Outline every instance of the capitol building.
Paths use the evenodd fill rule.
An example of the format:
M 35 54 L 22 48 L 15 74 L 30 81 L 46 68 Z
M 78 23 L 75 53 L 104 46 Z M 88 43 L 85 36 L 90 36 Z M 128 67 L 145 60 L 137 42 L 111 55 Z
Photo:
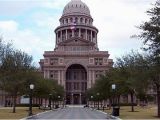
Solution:
M 86 104 L 86 94 L 85 94 L 87 89 L 92 87 L 100 75 L 103 74 L 111 68 L 113 64 L 113 60 L 109 59 L 109 55 L 108 51 L 100 51 L 98 47 L 98 40 L 97 38 L 99 30 L 93 25 L 93 19 L 91 15 L 88 7 L 85 3 L 80 0 L 71 0 L 64 8 L 62 15 L 59 20 L 60 24 L 55 30 L 55 36 L 56 34 L 55 43 L 55 47 L 53 51 L 45 51 L 43 55 L 45 57 L 40 60 L 41 71 L 45 78 L 57 80 L 58 84 L 62 85 L 64 87 L 65 93 L 66 104 Z

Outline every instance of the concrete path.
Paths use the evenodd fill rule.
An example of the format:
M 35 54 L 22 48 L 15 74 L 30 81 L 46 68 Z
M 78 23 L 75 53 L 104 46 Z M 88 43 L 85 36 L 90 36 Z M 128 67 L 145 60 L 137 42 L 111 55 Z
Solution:
M 111 118 L 109 115 L 105 114 L 102 112 L 96 111 L 98 110 L 93 110 L 89 108 L 84 108 L 81 106 L 71 106 L 61 109 L 59 109 L 51 111 L 38 115 L 36 115 L 28 119 L 93 119 L 91 120 L 96 119 L 114 119 L 116 118 Z

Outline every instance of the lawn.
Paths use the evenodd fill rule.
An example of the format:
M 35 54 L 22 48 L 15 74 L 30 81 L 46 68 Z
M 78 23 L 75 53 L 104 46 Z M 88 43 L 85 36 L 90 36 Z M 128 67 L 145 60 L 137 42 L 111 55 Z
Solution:
M 20 119 L 28 116 L 28 109 L 30 108 L 26 107 L 17 107 L 16 109 L 16 113 L 12 113 L 12 108 L 8 107 L 2 107 L 4 108 L 0 108 L 0 119 Z M 33 114 L 39 113 L 40 112 L 44 112 L 44 110 L 39 110 L 38 107 L 34 107 L 33 110 Z
M 157 111 L 157 110 L 156 106 L 147 106 L 143 107 L 137 106 L 135 108 L 135 112 L 131 112 L 131 107 L 129 106 L 125 107 L 121 107 L 119 113 L 120 111 L 120 115 L 119 118 L 124 119 L 159 119 L 156 117 Z M 106 110 L 105 112 L 109 113 L 110 115 L 112 111 L 113 110 Z

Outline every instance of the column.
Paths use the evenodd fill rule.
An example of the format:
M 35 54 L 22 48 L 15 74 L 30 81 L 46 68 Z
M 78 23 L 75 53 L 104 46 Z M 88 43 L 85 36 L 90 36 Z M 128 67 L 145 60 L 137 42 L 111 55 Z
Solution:
M 91 41 L 93 42 L 92 30 L 91 31 Z
M 67 32 L 67 28 L 66 30 L 66 41 L 67 39 L 68 33 Z
M 63 85 L 65 89 L 65 84 L 64 75 L 64 71 L 62 71 L 62 87 Z
M 87 29 L 85 29 L 86 31 L 85 38 L 87 41 Z
M 91 88 L 91 71 L 89 71 L 88 75 L 89 73 L 88 77 L 89 75 L 88 80 L 88 88 Z
M 72 28 L 72 37 L 74 37 L 74 30 Z
M 60 83 L 61 77 L 61 71 L 59 69 L 58 74 L 58 85 Z
M 44 72 L 44 78 L 46 78 L 46 69 Z
M 56 32 L 56 45 L 58 42 L 58 36 Z
M 79 27 L 79 37 L 81 37 L 81 29 Z
M 59 41 L 62 41 L 62 29 L 61 32 L 60 30 L 61 34 L 60 38 L 61 40 Z
M 73 93 L 71 93 L 71 103 L 72 105 L 74 103 L 73 98 L 74 100 L 73 96 Z
M 80 99 L 79 104 L 82 104 L 82 100 L 81 96 L 82 94 L 80 92 Z
M 95 33 L 95 41 L 97 44 L 97 33 Z
M 91 71 L 91 88 L 93 84 L 93 73 L 92 75 L 93 71 Z
M 93 84 L 95 84 L 95 72 L 94 70 L 92 75 L 94 76 L 92 76 L 93 80 Z
M 50 76 L 50 71 L 48 69 L 48 73 L 47 77 L 49 80 Z

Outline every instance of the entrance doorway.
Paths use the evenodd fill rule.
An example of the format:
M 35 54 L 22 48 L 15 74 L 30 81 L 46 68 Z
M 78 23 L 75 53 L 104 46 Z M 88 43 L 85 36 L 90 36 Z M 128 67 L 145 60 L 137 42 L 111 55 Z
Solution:
M 85 68 L 81 65 L 77 64 L 74 64 L 69 67 L 68 68 L 66 72 L 66 103 L 69 104 L 85 104 L 86 99 L 85 95 L 87 88 L 87 72 Z

